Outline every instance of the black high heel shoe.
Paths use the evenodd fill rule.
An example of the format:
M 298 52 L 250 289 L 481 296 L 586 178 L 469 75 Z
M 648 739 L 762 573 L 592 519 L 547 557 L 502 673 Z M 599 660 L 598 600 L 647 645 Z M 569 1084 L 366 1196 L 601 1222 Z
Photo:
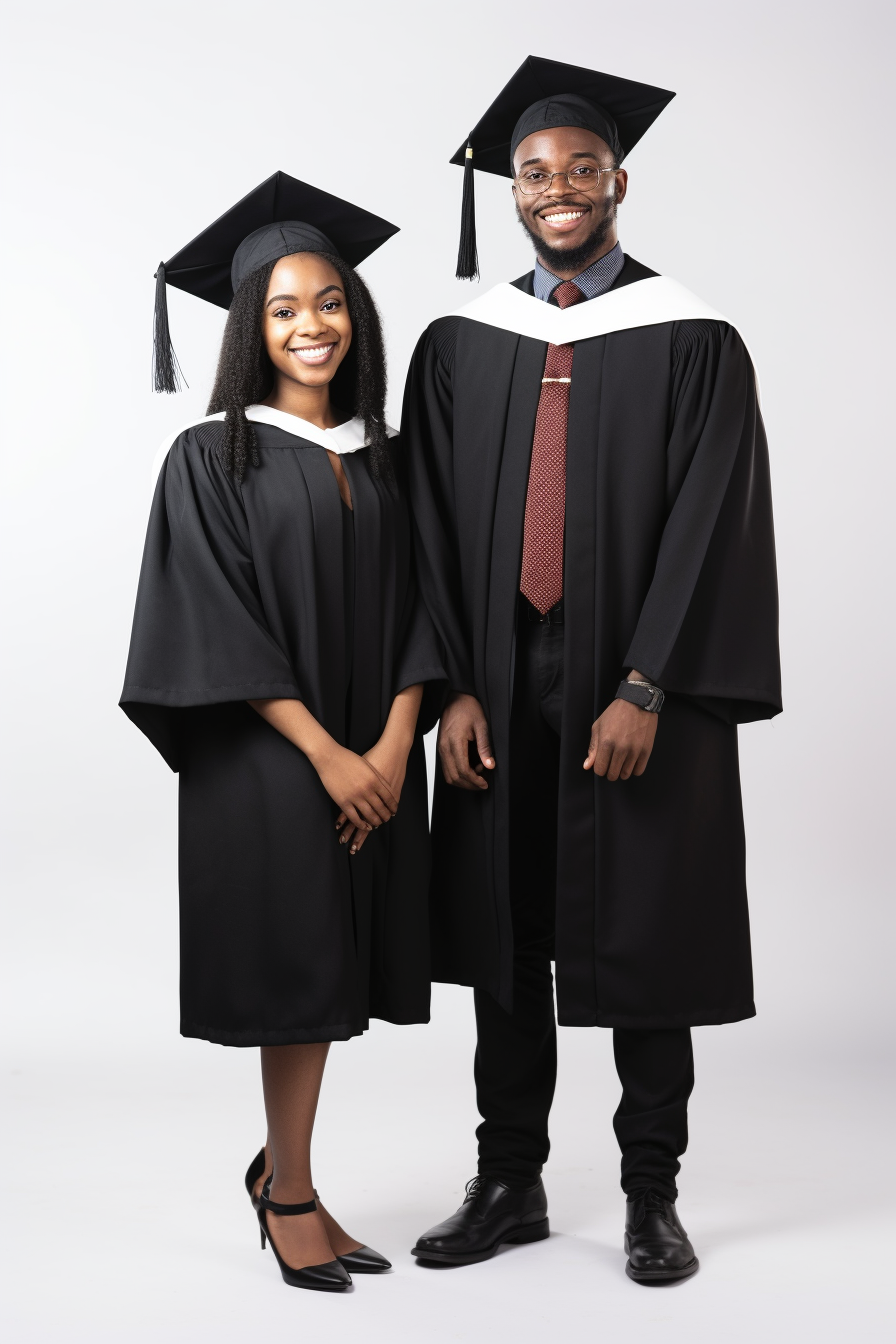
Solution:
M 392 1268 L 392 1264 L 386 1258 L 369 1246 L 363 1245 L 355 1250 L 341 1255 L 337 1255 L 337 1259 L 350 1273 L 380 1273 Z M 315 1199 L 319 1199 L 318 1191 L 314 1190 Z M 255 1175 L 256 1181 L 260 1172 Z
M 338 1255 L 337 1259 L 344 1268 L 351 1273 L 380 1273 L 392 1268 L 391 1263 L 383 1256 L 368 1246 L 363 1245 L 357 1249 L 342 1255 Z
M 262 1251 L 269 1240 L 284 1281 L 290 1286 L 327 1291 L 341 1291 L 352 1285 L 351 1275 L 338 1258 L 326 1263 L 297 1269 L 291 1267 L 282 1258 L 270 1233 L 266 1217 L 269 1211 L 279 1216 L 295 1216 L 316 1212 L 317 1204 L 314 1199 L 305 1203 L 285 1205 L 271 1201 L 268 1196 L 270 1179 L 263 1190 L 257 1211 L 261 1234 Z
M 258 1211 L 261 1207 L 260 1200 L 255 1194 L 254 1189 L 259 1178 L 263 1175 L 266 1164 L 265 1148 L 262 1148 L 250 1164 L 245 1175 L 245 1185 L 254 1209 Z

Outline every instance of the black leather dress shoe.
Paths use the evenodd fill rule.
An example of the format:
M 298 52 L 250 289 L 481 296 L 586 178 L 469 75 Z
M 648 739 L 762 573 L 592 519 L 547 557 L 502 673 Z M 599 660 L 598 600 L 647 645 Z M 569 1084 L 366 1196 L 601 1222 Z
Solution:
M 515 1190 L 490 1177 L 476 1177 L 466 1185 L 466 1200 L 456 1213 L 421 1236 L 411 1253 L 421 1260 L 445 1264 L 466 1265 L 489 1259 L 502 1245 L 534 1242 L 550 1237 L 546 1196 L 541 1179 L 527 1189 Z
M 683 1279 L 692 1275 L 699 1269 L 699 1263 L 687 1235 L 678 1218 L 674 1203 L 663 1198 L 652 1189 L 626 1204 L 625 1250 L 629 1257 L 625 1272 L 634 1281 L 645 1284 L 659 1284 Z

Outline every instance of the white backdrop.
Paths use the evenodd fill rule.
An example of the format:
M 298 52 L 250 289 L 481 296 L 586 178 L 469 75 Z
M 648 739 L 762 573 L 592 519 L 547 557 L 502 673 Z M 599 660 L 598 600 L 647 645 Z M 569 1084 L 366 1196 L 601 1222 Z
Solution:
M 576 1339 L 596 1283 L 621 1331 L 636 1319 L 699 1339 L 784 1338 L 786 1323 L 817 1309 L 816 1338 L 841 1339 L 847 1321 L 883 1339 L 862 1240 L 885 1180 L 881 1089 L 892 1011 L 892 499 L 895 485 L 891 401 L 892 216 L 891 11 L 884 3 L 647 1 L 631 6 L 457 0 L 446 8 L 388 0 L 317 7 L 223 1 L 49 4 L 7 12 L 4 76 L 3 458 L 4 802 L 3 1078 L 10 1090 L 5 1166 L 16 1217 L 36 1216 L 31 1244 L 19 1234 L 14 1339 L 243 1339 L 261 1305 L 286 1324 L 295 1313 L 376 1338 L 485 1339 L 513 1297 L 517 1338 L 544 1327 Z M 480 290 L 453 280 L 462 175 L 447 159 L 529 51 L 677 89 L 677 97 L 633 155 L 619 231 L 626 250 L 726 312 L 746 336 L 761 374 L 776 496 L 786 715 L 741 733 L 759 1018 L 735 1028 L 697 1033 L 698 1084 L 681 1207 L 704 1256 L 704 1273 L 661 1303 L 623 1281 L 610 1116 L 616 1097 L 607 1033 L 565 1032 L 552 1164 L 555 1238 L 543 1252 L 516 1252 L 466 1275 L 426 1275 L 407 1260 L 405 1240 L 447 1212 L 474 1164 L 469 993 L 439 988 L 430 1028 L 378 1027 L 335 1054 L 325 1088 L 318 1163 L 375 1245 L 394 1224 L 396 1276 L 360 1290 L 337 1316 L 279 1290 L 271 1264 L 245 1266 L 252 1240 L 237 1181 L 262 1132 L 254 1052 L 221 1051 L 176 1037 L 175 778 L 117 708 L 148 503 L 148 469 L 162 435 L 204 413 L 224 314 L 176 290 L 169 295 L 173 340 L 191 388 L 175 399 L 149 391 L 154 268 L 276 168 L 349 198 L 402 225 L 402 233 L 362 266 L 382 308 L 391 359 L 390 419 L 397 424 L 406 363 L 425 323 Z M 526 271 L 532 261 L 504 180 L 479 175 L 477 190 L 482 287 Z M 67 1287 L 48 1299 L 38 1287 L 47 1213 L 57 1207 L 65 1230 L 49 1258 L 69 1264 Z M 110 1222 L 86 1195 L 121 1183 L 131 1207 L 102 1249 Z M 174 1180 L 193 1173 L 198 1207 L 175 1210 Z M 730 1319 L 749 1264 L 750 1305 Z M 146 1307 L 139 1264 L 152 1266 L 152 1309 Z M 537 1292 L 529 1270 L 554 1265 Z

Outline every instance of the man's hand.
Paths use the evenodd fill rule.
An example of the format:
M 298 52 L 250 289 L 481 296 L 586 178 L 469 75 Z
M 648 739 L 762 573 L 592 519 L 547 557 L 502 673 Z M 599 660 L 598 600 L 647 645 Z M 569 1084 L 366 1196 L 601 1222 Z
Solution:
M 653 748 L 657 727 L 658 716 L 624 700 L 614 700 L 593 725 L 588 755 L 584 762 L 584 770 L 593 769 L 596 775 L 605 776 L 608 781 L 625 780 L 644 773 Z
M 488 726 L 482 707 L 476 698 L 467 694 L 456 694 L 449 701 L 442 715 L 438 735 L 438 750 L 445 780 L 451 785 L 468 790 L 484 790 L 488 788 L 486 780 L 482 777 L 484 769 L 492 770 L 496 767 L 489 740 Z M 470 765 L 471 743 L 480 761 L 474 765 Z

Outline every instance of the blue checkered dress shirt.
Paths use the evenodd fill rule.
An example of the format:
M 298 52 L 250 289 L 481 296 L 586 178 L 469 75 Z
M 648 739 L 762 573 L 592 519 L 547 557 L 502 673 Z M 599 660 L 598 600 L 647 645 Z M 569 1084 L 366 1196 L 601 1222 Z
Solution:
M 573 280 L 588 300 L 597 297 L 610 289 L 624 266 L 624 256 L 621 246 L 618 242 L 613 249 L 595 262 Z M 563 282 L 544 267 L 539 260 L 536 260 L 534 279 L 534 294 L 540 300 L 548 302 L 555 289 Z

